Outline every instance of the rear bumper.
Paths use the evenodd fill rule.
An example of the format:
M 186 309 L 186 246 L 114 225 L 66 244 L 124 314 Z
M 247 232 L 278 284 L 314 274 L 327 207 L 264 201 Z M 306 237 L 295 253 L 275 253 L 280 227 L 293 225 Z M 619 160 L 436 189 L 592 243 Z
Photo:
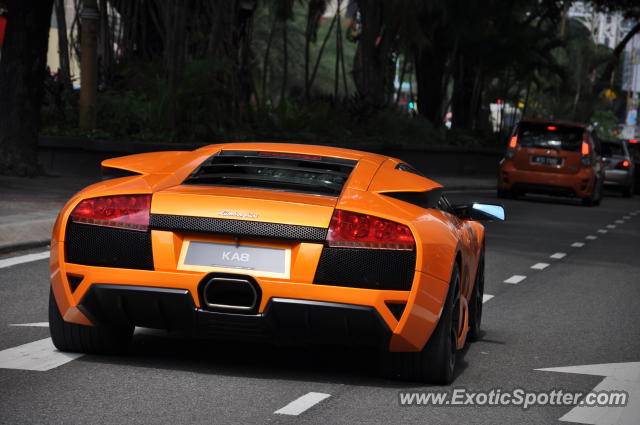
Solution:
M 256 314 L 239 314 L 211 311 L 196 307 L 188 290 L 118 285 L 100 285 L 93 285 L 77 307 L 93 322 L 121 325 L 131 325 L 161 329 L 190 331 L 199 336 L 246 341 L 266 341 L 280 343 L 314 343 L 383 348 L 388 346 L 392 331 L 373 307 L 340 303 L 284 298 L 271 298 L 264 312 Z
M 605 177 L 604 183 L 607 185 L 625 186 L 629 186 L 632 182 L 633 176 L 629 171 L 625 170 L 612 170 L 608 169 L 604 171 Z
M 448 282 L 425 272 L 415 271 L 411 290 L 384 290 L 334 286 L 261 277 L 255 278 L 260 294 L 257 308 L 251 312 L 213 313 L 202 301 L 199 289 L 208 273 L 179 270 L 141 270 L 80 265 L 60 261 L 64 254 L 64 243 L 52 243 L 50 271 L 52 289 L 64 321 L 90 326 L 102 321 L 127 322 L 140 326 L 167 329 L 190 329 L 198 333 L 222 336 L 226 335 L 231 339 L 257 339 L 305 341 L 309 333 L 309 341 L 336 344 L 376 346 L 385 345 L 391 351 L 420 351 L 436 327 L 448 289 Z M 124 298 L 118 288 L 134 288 Z M 93 290 L 97 287 L 103 288 L 104 295 L 96 296 Z M 402 315 L 397 314 L 397 307 L 404 307 Z M 130 309 L 129 305 L 141 305 L 140 309 Z M 74 282 L 70 281 L 69 276 L 75 277 Z
M 540 193 L 553 195 L 568 196 L 587 197 L 591 195 L 594 185 L 594 172 L 589 168 L 580 169 L 576 174 L 565 174 L 542 172 L 516 169 L 511 160 L 504 160 L 500 167 L 498 179 L 498 188 L 504 190 L 512 190 L 533 193 Z

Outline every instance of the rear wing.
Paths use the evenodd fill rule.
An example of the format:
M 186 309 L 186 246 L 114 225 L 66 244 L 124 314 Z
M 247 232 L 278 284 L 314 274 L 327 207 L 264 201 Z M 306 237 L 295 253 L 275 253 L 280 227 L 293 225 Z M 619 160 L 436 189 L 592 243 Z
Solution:
M 164 174 L 173 172 L 186 159 L 188 154 L 193 155 L 193 152 L 183 151 L 164 151 L 162 152 L 154 152 L 137 154 L 107 159 L 101 162 L 103 177 L 108 176 L 109 178 L 120 177 L 138 174 L 154 174 L 159 173 Z

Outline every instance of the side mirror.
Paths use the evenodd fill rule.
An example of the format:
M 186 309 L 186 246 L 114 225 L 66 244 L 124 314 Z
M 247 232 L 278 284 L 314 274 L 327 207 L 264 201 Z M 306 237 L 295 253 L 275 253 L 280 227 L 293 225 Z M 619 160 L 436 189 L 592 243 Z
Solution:
M 457 205 L 453 207 L 456 216 L 462 219 L 483 221 L 501 220 L 501 221 L 505 220 L 505 212 L 503 206 L 499 205 L 489 204 L 473 203 L 471 204 Z

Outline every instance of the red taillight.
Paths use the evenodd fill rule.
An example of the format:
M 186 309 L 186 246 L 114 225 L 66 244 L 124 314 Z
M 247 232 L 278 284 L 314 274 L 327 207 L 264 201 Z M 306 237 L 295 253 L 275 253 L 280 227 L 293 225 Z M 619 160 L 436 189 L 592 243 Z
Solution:
M 75 222 L 101 226 L 117 227 L 129 229 L 133 230 L 146 231 L 149 224 L 149 216 L 151 199 L 151 195 L 115 195 L 86 199 L 80 202 L 74 209 L 71 214 L 71 219 Z
M 518 137 L 516 136 L 512 136 L 509 143 L 509 148 L 514 149 L 517 147 Z
M 583 141 L 582 144 L 581 149 L 581 153 L 584 157 L 584 155 L 589 155 L 590 153 L 590 147 L 588 143 Z
M 557 127 L 553 126 L 547 126 L 547 130 L 552 131 L 558 130 L 557 129 Z
M 625 160 L 621 162 L 616 166 L 616 168 L 621 169 L 627 168 L 631 165 L 630 162 L 631 161 Z
M 632 144 L 638 144 L 639 142 L 639 140 L 637 139 L 629 139 L 629 143 Z
M 415 241 L 408 226 L 374 216 L 341 210 L 335 210 L 329 228 L 327 239 L 328 245 L 334 247 L 359 248 L 405 250 L 413 250 L 415 246 Z

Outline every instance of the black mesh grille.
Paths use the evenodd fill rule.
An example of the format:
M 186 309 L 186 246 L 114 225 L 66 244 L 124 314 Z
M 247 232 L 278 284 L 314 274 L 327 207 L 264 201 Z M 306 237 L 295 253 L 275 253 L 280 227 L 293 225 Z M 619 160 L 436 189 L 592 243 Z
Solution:
M 65 257 L 67 262 L 84 265 L 110 267 L 153 270 L 153 261 L 150 232 L 143 232 L 75 223 L 70 221 L 67 227 L 65 242 Z
M 324 242 L 327 234 L 326 228 L 282 224 L 228 219 L 152 214 L 150 218 L 150 227 L 154 229 L 184 232 L 199 232 L 224 234 L 253 237 L 261 237 L 301 241 Z
M 317 284 L 375 289 L 394 290 L 410 290 L 412 284 L 415 268 L 416 255 L 415 251 L 343 248 L 324 247 L 322 253 L 313 283 Z

